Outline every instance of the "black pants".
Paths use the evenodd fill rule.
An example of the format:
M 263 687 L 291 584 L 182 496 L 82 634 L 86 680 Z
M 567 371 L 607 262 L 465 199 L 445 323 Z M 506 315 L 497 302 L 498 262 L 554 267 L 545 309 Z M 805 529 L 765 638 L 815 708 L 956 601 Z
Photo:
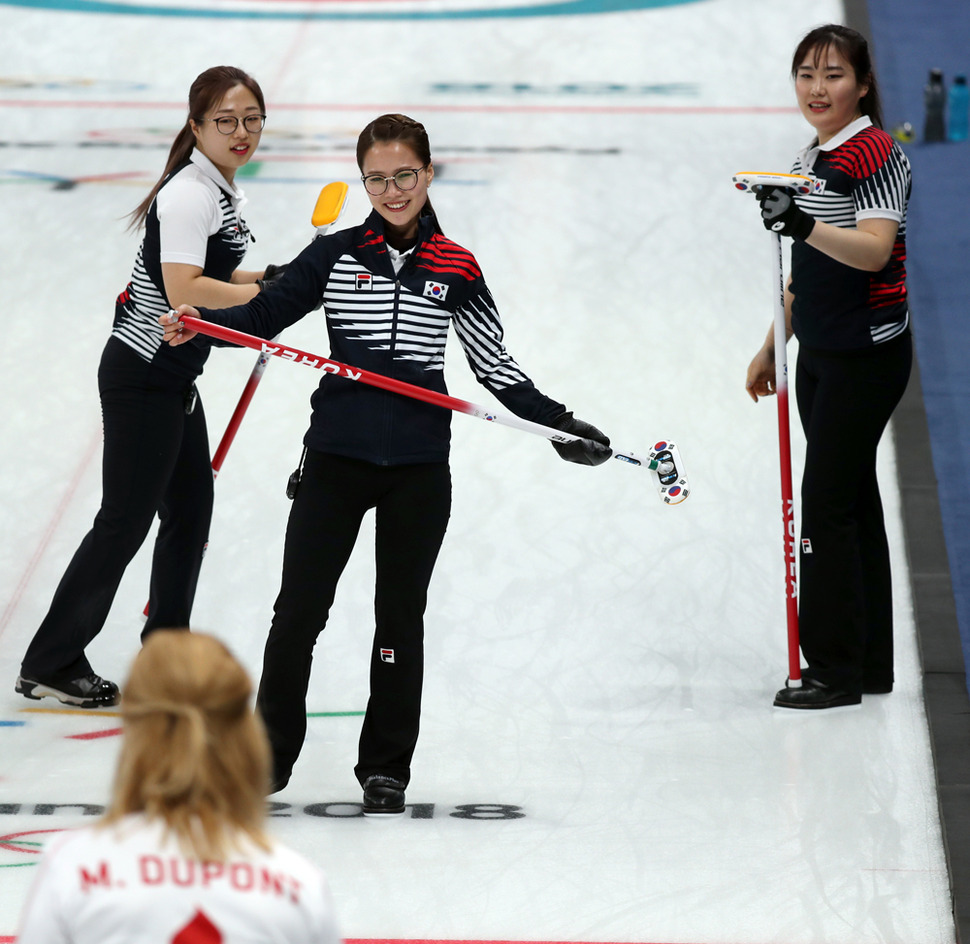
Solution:
M 363 516 L 371 508 L 376 509 L 376 627 L 371 654 L 370 693 L 360 738 L 356 774 L 361 783 L 372 774 L 385 774 L 409 782 L 410 764 L 418 737 L 423 676 L 423 620 L 429 583 L 450 515 L 451 499 L 450 469 L 447 462 L 386 467 L 311 451 L 307 453 L 301 482 L 289 516 L 285 541 L 282 581 L 266 646 L 257 702 L 272 744 L 276 786 L 286 783 L 306 736 L 306 700 L 314 645 L 327 620 L 339 579 L 356 541 Z
M 204 411 L 198 399 L 191 415 L 186 413 L 187 396 L 195 390 L 191 382 L 150 365 L 117 339 L 110 338 L 104 350 L 98 376 L 104 427 L 101 507 L 56 589 L 49 611 L 27 649 L 21 670 L 25 676 L 51 681 L 68 681 L 93 671 L 83 651 L 102 628 L 126 568 L 146 538 L 157 512 L 160 522 L 151 571 L 149 611 L 143 634 L 160 627 L 187 627 L 208 536 L 213 500 L 213 483 Z
M 877 446 L 891 415 L 906 387 L 912 364 L 912 343 L 909 334 L 861 352 L 838 353 L 804 349 L 799 350 L 796 379 L 797 402 L 808 445 L 801 491 L 802 511 L 799 587 L 799 622 L 801 649 L 808 664 L 805 676 L 850 692 L 889 690 L 893 683 L 893 606 L 889 551 L 876 473 Z

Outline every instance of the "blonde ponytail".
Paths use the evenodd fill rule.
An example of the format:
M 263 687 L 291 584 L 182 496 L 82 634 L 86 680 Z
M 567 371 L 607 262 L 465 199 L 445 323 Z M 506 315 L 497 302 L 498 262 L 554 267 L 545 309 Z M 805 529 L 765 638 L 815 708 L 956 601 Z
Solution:
M 252 684 L 244 669 L 224 645 L 212 636 L 180 630 L 157 630 L 150 635 L 135 660 L 121 702 L 124 736 L 117 768 L 112 803 L 104 821 L 111 824 L 134 812 L 164 823 L 184 852 L 202 860 L 222 861 L 244 835 L 263 848 L 269 848 L 264 829 L 265 801 L 270 776 L 270 755 L 265 733 L 251 706 Z

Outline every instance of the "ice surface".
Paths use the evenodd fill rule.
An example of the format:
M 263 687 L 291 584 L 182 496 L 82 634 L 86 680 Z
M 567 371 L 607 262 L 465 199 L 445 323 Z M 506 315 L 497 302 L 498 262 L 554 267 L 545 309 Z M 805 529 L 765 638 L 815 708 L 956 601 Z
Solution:
M 272 819 L 275 833 L 326 867 L 347 938 L 621 941 L 689 944 L 945 944 L 954 938 L 915 643 L 891 442 L 884 443 L 880 469 L 895 558 L 898 690 L 848 713 L 789 718 L 770 707 L 787 671 L 775 406 L 746 398 L 743 374 L 771 319 L 771 243 L 730 176 L 740 169 L 784 170 L 809 131 L 794 110 L 786 59 L 803 30 L 842 14 L 834 0 L 808 8 L 759 0 L 712 0 L 612 14 L 449 21 L 272 21 L 95 14 L 0 6 L 4 145 L 0 152 L 0 269 L 3 287 L 0 546 L 0 869 L 0 937 L 11 934 L 46 831 L 85 823 L 106 799 L 118 737 L 75 738 L 117 728 L 111 714 L 65 714 L 12 693 L 21 656 L 98 504 L 100 455 L 96 365 L 138 244 L 122 220 L 159 174 L 192 77 L 223 60 L 250 70 L 264 84 L 271 117 L 247 189 L 251 268 L 291 258 L 311 236 L 310 217 L 321 185 L 334 178 L 351 182 L 345 225 L 367 212 L 352 154 L 357 131 L 381 111 L 404 110 L 427 124 L 438 169 L 431 194 L 446 232 L 477 255 L 504 317 L 509 349 L 538 386 L 636 452 L 668 437 L 679 444 L 694 492 L 682 506 L 663 506 L 649 474 L 614 462 L 593 470 L 563 463 L 541 439 L 458 415 L 454 420 L 455 510 L 429 600 L 423 725 L 405 819 L 381 823 L 356 817 L 359 791 L 353 775 L 372 624 L 372 543 L 366 526 L 316 654 L 306 749 Z M 224 637 L 256 675 L 279 577 L 288 475 L 297 462 L 316 372 L 276 361 L 270 365 L 217 482 L 217 504 L 194 624 Z M 148 575 L 147 544 L 129 569 L 105 629 L 88 651 L 98 672 L 121 681 L 136 650 Z M 215 446 L 255 359 L 251 351 L 214 353 L 200 384 Z M 446 372 L 453 395 L 487 403 L 454 343 Z M 312 315 L 286 333 L 291 344 L 327 355 L 324 326 Z M 387 3 L 366 9 L 448 8 L 449 2 Z M 338 0 L 320 10 L 351 10 L 360 4 Z

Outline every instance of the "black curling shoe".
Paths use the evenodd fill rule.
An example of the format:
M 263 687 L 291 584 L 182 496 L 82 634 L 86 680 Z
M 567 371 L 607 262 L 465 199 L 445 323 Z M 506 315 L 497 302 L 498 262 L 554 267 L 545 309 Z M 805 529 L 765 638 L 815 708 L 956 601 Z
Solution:
M 774 707 L 816 710 L 861 705 L 862 695 L 830 687 L 812 679 L 802 679 L 802 688 L 785 688 L 777 693 L 774 700 Z
M 365 816 L 378 815 L 396 815 L 405 812 L 405 784 L 395 778 L 379 775 L 370 775 L 363 783 L 363 803 L 362 808 Z
M 63 703 L 82 708 L 93 708 L 116 705 L 119 699 L 119 688 L 115 683 L 104 679 L 94 673 L 67 682 L 46 682 L 21 675 L 17 680 L 15 687 L 16 692 L 30 699 L 38 700 L 44 697 L 53 697 Z

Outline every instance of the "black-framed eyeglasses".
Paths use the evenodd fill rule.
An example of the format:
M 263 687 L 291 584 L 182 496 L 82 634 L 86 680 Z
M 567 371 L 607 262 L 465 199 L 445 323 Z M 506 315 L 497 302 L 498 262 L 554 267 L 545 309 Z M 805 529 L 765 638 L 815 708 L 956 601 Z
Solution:
M 221 116 L 214 118 L 203 118 L 197 120 L 214 122 L 219 133 L 229 136 L 235 132 L 241 120 L 246 131 L 254 134 L 262 131 L 265 126 L 266 114 L 249 114 L 240 119 L 236 116 Z
M 388 177 L 378 174 L 362 175 L 361 178 L 368 193 L 375 196 L 384 194 L 387 190 L 390 181 L 394 182 L 398 190 L 403 191 L 413 190 L 417 184 L 419 172 L 425 169 L 427 165 L 414 169 L 405 169 L 392 176 Z

